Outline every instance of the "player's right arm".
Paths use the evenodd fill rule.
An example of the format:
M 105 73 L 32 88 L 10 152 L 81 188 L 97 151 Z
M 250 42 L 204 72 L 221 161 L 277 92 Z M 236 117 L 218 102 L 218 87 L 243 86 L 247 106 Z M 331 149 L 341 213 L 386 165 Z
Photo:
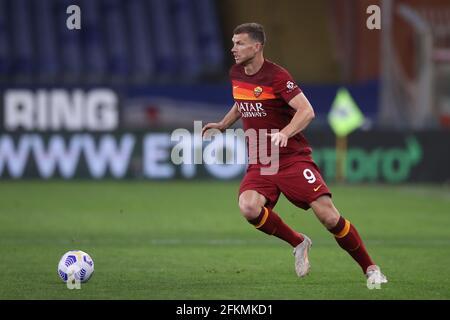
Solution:
M 236 103 L 235 103 L 228 113 L 227 113 L 221 121 L 216 123 L 209 123 L 205 125 L 202 129 L 202 137 L 207 129 L 217 129 L 221 131 L 222 132 L 231 126 L 241 117 L 241 113 L 239 111 Z

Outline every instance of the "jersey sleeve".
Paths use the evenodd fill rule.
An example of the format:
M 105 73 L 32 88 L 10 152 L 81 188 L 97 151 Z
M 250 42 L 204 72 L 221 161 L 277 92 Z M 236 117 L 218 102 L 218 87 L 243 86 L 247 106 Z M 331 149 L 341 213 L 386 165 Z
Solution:
M 279 96 L 287 103 L 293 98 L 297 95 L 302 92 L 302 91 L 295 82 L 292 78 L 290 74 L 285 70 L 280 70 L 276 75 L 274 79 L 274 93 Z

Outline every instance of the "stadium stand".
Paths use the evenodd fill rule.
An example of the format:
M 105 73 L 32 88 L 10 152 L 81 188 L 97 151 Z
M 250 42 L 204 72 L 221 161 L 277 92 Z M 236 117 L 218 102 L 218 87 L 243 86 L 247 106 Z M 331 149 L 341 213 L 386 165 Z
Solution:
M 68 16 L 66 12 L 68 6 L 72 5 L 74 3 L 69 0 L 61 0 L 51 4 L 56 5 L 56 12 L 54 12 L 54 18 L 56 15 L 56 26 L 65 26 L 63 27 L 55 27 L 57 33 L 60 57 L 62 66 L 61 69 L 63 79 L 70 81 L 80 81 L 85 69 L 83 63 L 83 53 L 81 43 L 81 33 L 74 30 L 69 30 L 66 26 L 66 21 Z M 36 17 L 36 19 L 40 24 L 40 17 Z
M 156 44 L 152 43 L 153 38 L 150 32 L 145 13 L 146 10 L 145 3 L 139 0 L 130 0 L 128 3 L 127 17 L 130 23 L 130 46 L 136 49 L 131 51 L 132 74 L 137 81 L 141 80 L 144 81 L 149 80 L 155 76 L 155 64 L 152 47 Z
M 41 0 L 43 1 L 33 2 L 33 9 L 35 14 L 34 19 L 35 21 L 37 16 L 40 18 L 39 23 L 35 23 L 35 28 L 36 32 L 35 36 L 36 50 L 36 69 L 35 71 L 38 78 L 42 81 L 50 81 L 58 76 L 60 69 L 56 39 L 55 26 L 55 22 L 52 18 L 52 5 L 51 0 Z
M 8 31 L 8 24 L 6 10 L 6 4 L 4 0 L 0 0 L 0 80 L 5 79 L 9 73 L 10 65 L 10 60 L 9 56 L 10 52 L 8 42 L 9 44 L 9 39 L 10 35 Z
M 105 59 L 105 40 L 102 33 L 102 28 L 98 18 L 100 15 L 100 9 L 98 1 L 83 0 L 82 4 L 83 12 L 83 22 L 82 26 L 83 38 L 83 43 L 86 61 L 86 73 L 87 81 L 93 82 L 101 80 L 107 72 L 107 59 Z
M 82 82 L 90 84 L 101 83 L 155 83 L 190 82 L 204 79 L 206 75 L 223 74 L 224 68 L 222 37 L 216 11 L 215 2 L 200 0 L 132 0 L 128 1 L 112 0 L 42 0 L 38 1 L 26 0 L 0 0 L 0 80 L 4 84 L 52 84 L 56 83 L 75 84 Z M 81 9 L 81 30 L 71 30 L 66 27 L 66 22 L 69 15 L 66 11 L 69 5 L 78 5 Z
M 32 44 L 32 26 L 31 26 L 30 2 L 26 0 L 19 0 L 15 1 L 12 1 L 10 7 L 11 19 L 10 24 L 11 28 L 14 32 L 14 37 L 10 38 L 12 50 L 14 54 L 9 56 L 12 63 L 14 73 L 18 79 L 24 80 L 28 80 L 33 73 L 34 55 Z

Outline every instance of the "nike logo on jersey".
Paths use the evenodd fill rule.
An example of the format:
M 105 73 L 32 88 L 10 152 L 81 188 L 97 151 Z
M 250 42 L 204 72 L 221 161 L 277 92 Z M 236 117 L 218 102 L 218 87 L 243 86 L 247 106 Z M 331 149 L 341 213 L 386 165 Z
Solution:
M 317 187 L 318 188 L 313 188 L 314 192 L 317 192 L 322 186 L 322 184 Z

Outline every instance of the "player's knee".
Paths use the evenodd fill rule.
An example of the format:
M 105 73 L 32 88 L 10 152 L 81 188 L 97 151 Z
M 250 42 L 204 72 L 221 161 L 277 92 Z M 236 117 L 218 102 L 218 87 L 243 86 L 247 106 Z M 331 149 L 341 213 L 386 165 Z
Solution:
M 331 211 L 329 213 L 324 216 L 322 220 L 322 224 L 328 229 L 330 229 L 334 228 L 337 224 L 339 220 L 339 214 Z
M 260 215 L 261 208 L 256 202 L 240 199 L 239 203 L 239 207 L 242 214 L 247 220 L 251 220 L 256 218 Z
M 335 207 L 331 199 L 325 198 L 315 203 L 314 208 L 314 210 L 321 223 L 328 229 L 335 227 L 339 220 L 340 216 L 340 215 L 338 211 Z

